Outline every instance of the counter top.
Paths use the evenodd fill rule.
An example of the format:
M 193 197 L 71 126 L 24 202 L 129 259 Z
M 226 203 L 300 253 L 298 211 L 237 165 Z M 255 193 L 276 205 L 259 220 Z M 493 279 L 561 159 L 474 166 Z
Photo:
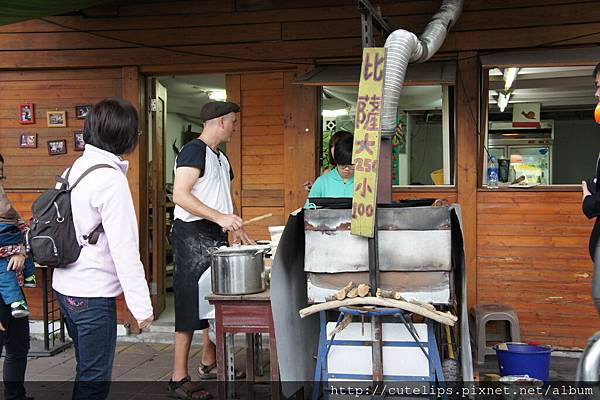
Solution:
M 204 298 L 210 302 L 213 301 L 270 301 L 270 291 L 268 287 L 265 291 L 258 293 L 254 294 L 242 295 L 222 295 L 210 294 Z

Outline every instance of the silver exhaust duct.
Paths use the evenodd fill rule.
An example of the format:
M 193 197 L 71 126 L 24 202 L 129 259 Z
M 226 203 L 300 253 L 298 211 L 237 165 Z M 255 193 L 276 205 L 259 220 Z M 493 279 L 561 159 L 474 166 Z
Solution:
M 401 29 L 394 31 L 387 39 L 385 45 L 387 52 L 386 58 L 382 118 L 382 132 L 384 136 L 390 136 L 394 131 L 396 124 L 397 108 L 408 64 L 425 62 L 437 52 L 445 40 L 447 32 L 455 23 L 462 11 L 463 0 L 443 0 L 440 10 L 432 18 L 419 39 L 414 33 Z
M 598 382 L 599 378 L 600 356 L 600 332 L 596 332 L 592 337 L 588 339 L 588 343 L 582 355 L 578 365 L 576 380 L 578 382 Z M 592 298 L 597 311 L 600 315 L 600 243 L 599 241 L 595 250 L 594 265 L 592 283 Z

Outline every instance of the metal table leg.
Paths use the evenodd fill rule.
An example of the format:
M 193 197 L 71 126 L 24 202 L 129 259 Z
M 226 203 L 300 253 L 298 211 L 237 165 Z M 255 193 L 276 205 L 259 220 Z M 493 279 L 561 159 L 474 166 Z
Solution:
M 228 399 L 232 399 L 236 398 L 235 387 L 235 362 L 234 357 L 235 353 L 234 340 L 234 333 L 226 333 L 226 347 L 227 369 L 227 379 L 228 383 L 227 396 Z

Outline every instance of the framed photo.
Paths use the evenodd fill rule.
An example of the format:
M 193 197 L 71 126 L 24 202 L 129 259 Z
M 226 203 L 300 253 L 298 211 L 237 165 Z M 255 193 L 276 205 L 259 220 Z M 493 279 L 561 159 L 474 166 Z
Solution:
M 85 147 L 85 143 L 83 137 L 83 132 L 81 131 L 75 131 L 74 133 L 73 131 L 74 137 L 74 150 L 77 151 L 83 151 Z
M 23 148 L 37 148 L 37 134 L 33 133 L 22 133 L 20 137 L 20 147 Z
M 67 122 L 66 113 L 65 111 L 48 111 L 47 114 L 47 126 L 50 127 L 65 127 L 67 126 Z
M 75 106 L 76 114 L 76 118 L 79 119 L 85 119 L 85 118 L 91 109 L 92 107 L 92 105 L 77 105 Z
M 51 140 L 47 142 L 48 150 L 49 155 L 56 155 L 65 154 L 67 153 L 66 144 L 66 140 L 62 139 L 64 140 Z
M 35 122 L 34 104 L 32 103 L 24 103 L 19 105 L 18 109 L 19 115 L 19 123 L 22 124 L 34 124 Z

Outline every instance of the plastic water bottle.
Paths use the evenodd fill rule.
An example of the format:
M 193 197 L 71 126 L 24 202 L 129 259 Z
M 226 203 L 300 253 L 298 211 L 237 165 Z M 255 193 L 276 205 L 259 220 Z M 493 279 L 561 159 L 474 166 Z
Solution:
M 487 184 L 488 188 L 498 188 L 498 163 L 495 156 L 490 157 L 490 162 L 488 166 L 488 182 Z

